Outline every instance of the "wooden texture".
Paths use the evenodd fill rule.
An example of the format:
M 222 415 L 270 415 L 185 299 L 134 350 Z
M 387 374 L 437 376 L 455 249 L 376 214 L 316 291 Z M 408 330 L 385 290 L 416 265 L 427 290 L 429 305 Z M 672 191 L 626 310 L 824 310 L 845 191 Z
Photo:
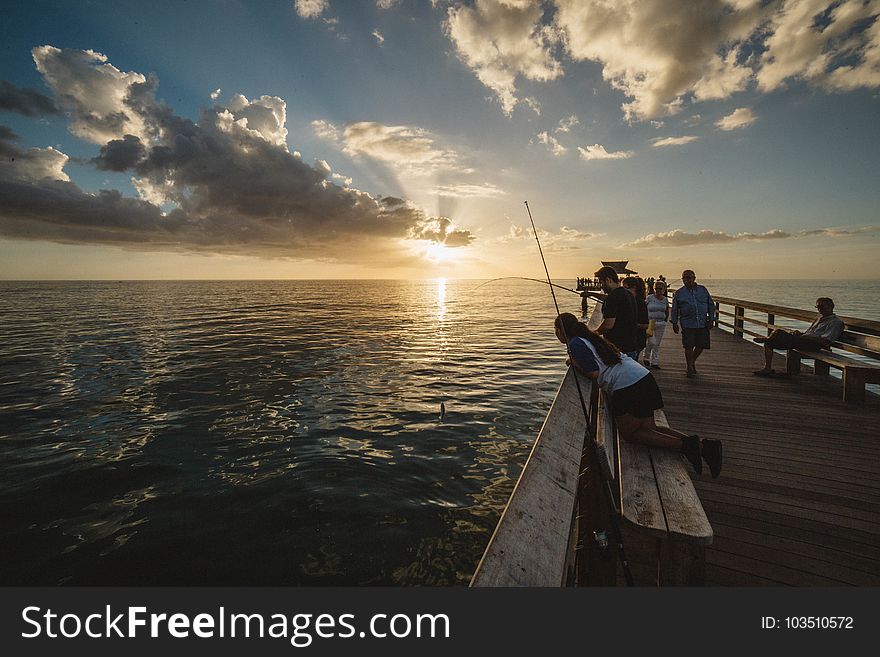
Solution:
M 713 534 L 712 529 L 680 455 L 669 449 L 650 448 L 656 480 L 670 538 L 675 538 L 703 545 L 712 544 Z
M 668 532 L 662 503 L 657 489 L 649 449 L 621 440 L 619 445 L 620 465 L 620 495 L 621 513 L 626 520 L 642 528 L 647 532 L 659 538 L 665 538 Z
M 617 459 L 615 453 L 616 438 L 610 404 L 610 398 L 600 389 L 598 399 L 596 429 L 596 440 L 601 456 L 601 464 L 606 476 L 613 480 L 617 477 L 616 468 Z
M 706 437 L 722 439 L 724 446 L 724 466 L 720 477 L 713 480 L 705 469 L 702 476 L 690 474 L 715 535 L 713 544 L 706 548 L 705 579 L 708 585 L 760 586 L 784 585 L 803 586 L 877 586 L 880 581 L 880 397 L 868 393 L 864 406 L 854 407 L 842 401 L 842 381 L 833 377 L 803 376 L 795 380 L 760 378 L 751 374 L 762 365 L 762 347 L 719 330 L 711 331 L 712 348 L 697 360 L 698 377 L 687 379 L 680 337 L 667 332 L 661 347 L 661 370 L 653 371 L 663 393 L 666 415 L 674 427 Z M 784 370 L 782 356 L 776 354 L 774 368 Z
M 576 502 L 578 477 L 587 426 L 574 380 L 574 369 L 568 369 L 525 466 L 471 582 L 471 586 L 560 586 L 566 583 L 569 565 L 569 549 Z M 587 403 L 590 398 L 591 382 L 581 376 L 581 389 Z

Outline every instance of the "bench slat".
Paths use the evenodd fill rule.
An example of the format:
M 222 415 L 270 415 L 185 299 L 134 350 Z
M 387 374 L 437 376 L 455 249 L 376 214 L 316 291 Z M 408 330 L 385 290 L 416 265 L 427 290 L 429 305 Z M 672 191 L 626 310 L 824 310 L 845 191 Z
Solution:
M 667 526 L 660 497 L 656 485 L 649 451 L 640 445 L 636 445 L 620 439 L 618 447 L 620 462 L 620 487 L 621 513 L 626 520 L 658 538 L 665 538 L 667 534 Z
M 683 463 L 681 456 L 670 450 L 651 449 L 659 493 L 664 506 L 669 533 L 692 542 L 705 545 L 711 544 L 713 540 L 713 531 L 700 501 L 687 473 L 687 467 Z M 663 411 L 659 408 L 655 413 L 655 425 L 669 429 L 669 424 Z
M 587 428 L 574 380 L 574 370 L 569 369 L 560 387 L 526 464 L 472 580 L 471 586 L 560 586 L 564 584 L 567 558 L 576 498 L 581 455 Z M 591 383 L 581 376 L 581 388 L 588 401 L 591 390 Z
M 861 362 L 846 356 L 836 354 L 826 351 L 808 351 L 796 350 L 801 356 L 801 358 L 816 359 L 834 366 L 840 369 L 851 368 L 870 370 L 876 370 L 880 373 L 880 368 L 868 363 Z
M 601 458 L 600 464 L 604 471 L 606 476 L 613 480 L 616 476 L 615 467 L 614 446 L 616 442 L 612 413 L 610 407 L 610 398 L 600 388 L 597 410 L 596 433 L 596 440 Z
M 658 448 L 650 448 L 659 495 L 662 502 L 668 530 L 671 537 L 703 545 L 710 545 L 713 540 L 713 531 L 680 455 L 673 450 Z

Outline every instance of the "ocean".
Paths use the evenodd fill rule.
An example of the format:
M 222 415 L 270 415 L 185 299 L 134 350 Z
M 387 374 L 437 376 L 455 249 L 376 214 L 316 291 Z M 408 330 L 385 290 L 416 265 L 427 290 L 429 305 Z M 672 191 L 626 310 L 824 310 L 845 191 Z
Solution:
M 471 281 L 1 282 L 0 367 L 0 585 L 460 585 L 468 582 L 518 476 L 564 372 L 565 352 L 553 335 L 554 306 L 546 285 L 523 280 Z M 700 279 L 714 294 L 809 309 L 817 296 L 833 296 L 840 314 L 878 320 L 879 281 L 736 281 Z M 578 313 L 580 298 L 560 289 L 562 309 Z

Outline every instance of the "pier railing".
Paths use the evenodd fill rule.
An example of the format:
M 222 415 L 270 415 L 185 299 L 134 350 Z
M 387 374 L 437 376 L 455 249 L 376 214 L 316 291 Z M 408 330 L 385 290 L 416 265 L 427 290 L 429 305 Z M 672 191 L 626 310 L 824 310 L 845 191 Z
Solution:
M 817 318 L 817 312 L 720 296 L 714 296 L 717 313 L 717 325 L 729 328 L 738 337 L 767 335 L 777 328 L 787 328 L 777 322 L 783 318 L 811 323 Z M 847 328 L 833 347 L 847 351 L 872 360 L 880 360 L 880 322 L 847 316 L 838 315 Z M 766 320 L 746 315 L 747 310 L 766 316 Z M 758 327 L 758 331 L 752 329 Z
M 529 457 L 472 579 L 471 586 L 564 586 L 573 584 L 580 578 L 577 571 L 586 569 L 584 562 L 576 563 L 577 546 L 584 543 L 583 536 L 591 531 L 589 524 L 600 517 L 600 503 L 590 478 L 598 475 L 597 468 L 601 467 L 607 476 L 614 476 L 615 460 L 613 434 L 605 425 L 611 421 L 603 411 L 604 403 L 600 399 L 598 387 L 570 367 L 561 384 Z M 588 410 L 585 416 L 575 379 L 576 375 Z M 593 450 L 589 440 L 596 440 L 600 450 Z

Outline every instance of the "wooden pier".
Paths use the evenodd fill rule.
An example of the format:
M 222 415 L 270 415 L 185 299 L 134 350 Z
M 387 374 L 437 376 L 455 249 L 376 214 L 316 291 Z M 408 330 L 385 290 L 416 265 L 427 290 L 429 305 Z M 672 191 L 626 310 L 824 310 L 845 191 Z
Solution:
M 698 361 L 699 376 L 688 380 L 679 337 L 668 331 L 661 346 L 661 370 L 653 370 L 662 390 L 670 424 L 692 433 L 724 440 L 724 469 L 719 479 L 694 475 L 694 484 L 715 533 L 714 543 L 706 551 L 706 584 L 711 585 L 880 586 L 880 399 L 869 393 L 864 407 L 844 403 L 839 380 L 829 377 L 813 377 L 808 374 L 789 380 L 760 378 L 751 374 L 763 364 L 760 346 L 720 330 L 712 330 L 712 350 L 704 352 Z M 777 355 L 779 370 L 785 371 L 784 356 Z
M 696 378 L 687 378 L 680 337 L 668 329 L 661 348 L 661 370 L 652 370 L 664 394 L 665 415 L 671 427 L 724 441 L 724 466 L 720 477 L 689 475 L 715 536 L 705 551 L 705 584 L 712 586 L 880 586 L 880 396 L 868 392 L 860 404 L 844 402 L 842 380 L 829 376 L 814 376 L 809 370 L 789 379 L 756 377 L 751 373 L 763 365 L 763 349 L 748 338 L 756 333 L 744 327 L 744 311 L 736 300 L 724 300 L 736 306 L 733 313 L 722 311 L 721 317 L 732 316 L 734 333 L 712 329 L 712 348 L 698 359 Z M 569 481 L 585 468 L 570 445 L 572 432 L 584 434 L 583 422 L 577 420 L 571 372 L 562 385 L 530 459 L 475 576 L 472 585 L 532 586 L 583 583 L 573 546 L 591 542 L 578 525 L 588 513 L 578 507 L 577 492 Z M 657 585 L 659 568 L 655 543 L 624 523 L 623 537 L 637 585 Z M 855 353 L 876 357 L 880 323 L 844 318 L 849 329 L 844 338 Z M 745 317 L 745 322 L 768 330 L 774 327 L 774 314 L 791 311 L 780 307 L 751 308 L 768 313 L 766 322 Z M 776 354 L 775 370 L 786 372 L 785 356 Z M 585 439 L 596 439 L 596 422 L 591 420 Z

